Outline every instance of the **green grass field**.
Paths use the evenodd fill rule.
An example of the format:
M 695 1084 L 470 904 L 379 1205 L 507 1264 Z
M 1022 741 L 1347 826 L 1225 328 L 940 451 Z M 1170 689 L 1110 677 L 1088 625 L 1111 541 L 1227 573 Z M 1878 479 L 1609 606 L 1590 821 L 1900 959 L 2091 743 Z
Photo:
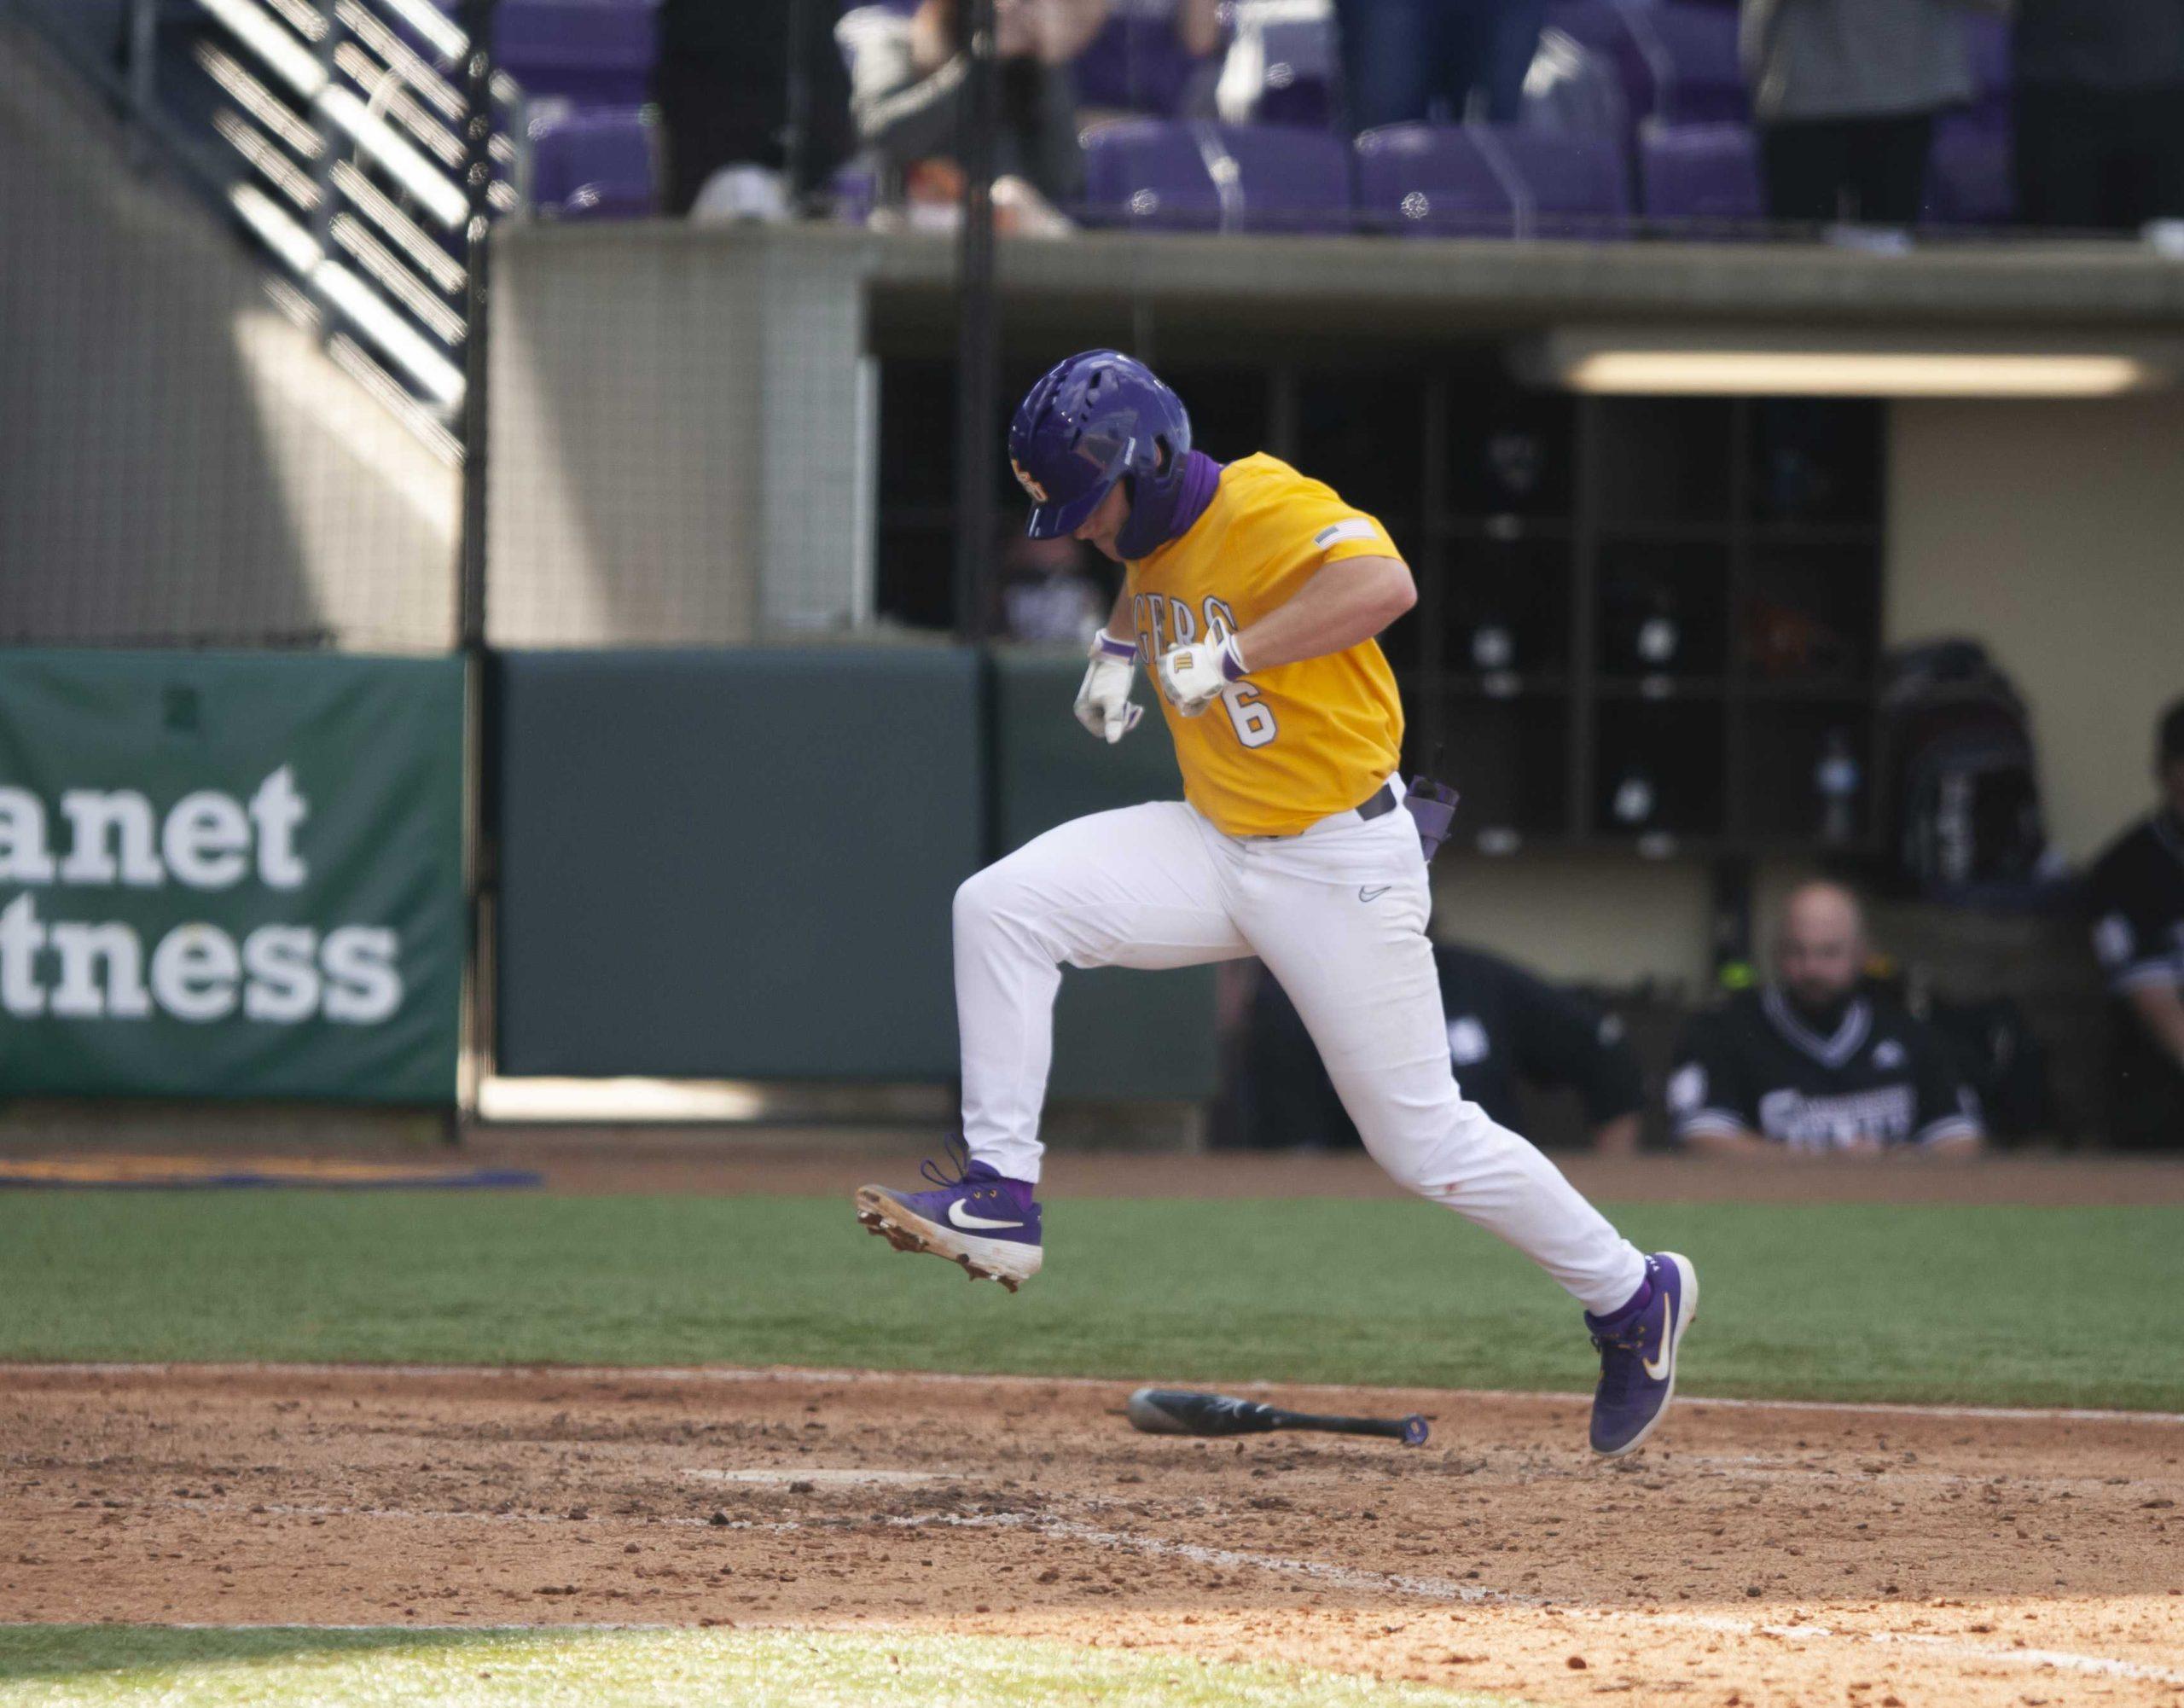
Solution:
M 193 1630 L 113 1626 L 0 1627 L 0 1703 L 73 1708 L 155 1701 L 169 1708 L 288 1702 L 378 1708 L 402 1703 L 527 1708 L 592 1708 L 601 1703 L 682 1708 L 692 1703 L 734 1701 L 741 1708 L 886 1708 L 897 1705 L 1058 1708 L 1090 1703 L 1133 1708 L 1494 1708 L 1495 1698 L 1287 1668 L 1210 1664 L 1165 1655 L 1026 1641 L 903 1634 L 711 1630 Z
M 1014 1298 L 932 1259 L 896 1254 L 856 1228 L 846 1199 L 555 1198 L 528 1194 L 57 1193 L 0 1196 L 0 1359 L 787 1363 L 1233 1381 L 1246 1379 L 1579 1390 L 1589 1385 L 1592 1359 L 1573 1307 L 1524 1260 L 1443 1211 L 1397 1201 L 1069 1201 L 1050 1214 L 1047 1270 Z M 2184 1280 L 2184 1209 L 1646 1205 L 1613 1212 L 1641 1244 L 1683 1249 L 1700 1264 L 1705 1301 L 1683 1380 L 1697 1394 L 2184 1409 L 2184 1347 L 2171 1330 Z

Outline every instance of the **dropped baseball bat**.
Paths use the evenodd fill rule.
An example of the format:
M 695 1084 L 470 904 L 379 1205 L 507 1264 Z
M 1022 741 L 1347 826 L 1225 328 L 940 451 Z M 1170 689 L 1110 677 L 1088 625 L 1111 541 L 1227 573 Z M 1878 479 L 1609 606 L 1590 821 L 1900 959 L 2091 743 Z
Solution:
M 1132 1426 L 1143 1432 L 1210 1437 L 1224 1437 L 1292 1430 L 1317 1431 L 1396 1439 L 1409 1446 L 1423 1445 L 1430 1432 L 1426 1419 L 1419 1414 L 1395 1419 L 1305 1414 L 1256 1402 L 1203 1392 L 1144 1387 L 1131 1393 L 1127 1403 L 1127 1415 Z

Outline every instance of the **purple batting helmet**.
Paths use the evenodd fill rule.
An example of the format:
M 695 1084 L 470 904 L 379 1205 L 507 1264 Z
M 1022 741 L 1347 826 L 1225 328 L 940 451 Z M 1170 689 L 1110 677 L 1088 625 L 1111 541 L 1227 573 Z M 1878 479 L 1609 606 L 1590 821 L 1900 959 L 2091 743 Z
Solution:
M 1114 350 L 1101 349 L 1071 356 L 1037 381 L 1017 409 L 1008 437 L 1013 471 L 1033 502 L 1025 532 L 1039 540 L 1066 536 L 1083 525 L 1118 480 L 1130 480 L 1134 525 L 1141 519 L 1149 526 L 1172 509 L 1192 440 L 1188 415 L 1179 398 L 1142 363 Z M 1138 527 L 1126 525 L 1120 545 L 1126 557 L 1142 555 L 1130 549 Z

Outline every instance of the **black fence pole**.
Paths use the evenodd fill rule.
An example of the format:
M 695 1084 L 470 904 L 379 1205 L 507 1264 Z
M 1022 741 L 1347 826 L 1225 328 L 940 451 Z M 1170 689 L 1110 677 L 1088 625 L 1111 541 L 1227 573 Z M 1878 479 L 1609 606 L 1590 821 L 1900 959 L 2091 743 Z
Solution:
M 498 0 L 464 0 L 461 18 L 468 41 L 462 82 L 465 104 L 463 187 L 469 203 L 466 234 L 465 393 L 460 428 L 464 454 L 461 550 L 460 635 L 466 652 L 483 648 L 485 633 L 486 481 L 488 462 L 488 357 L 492 167 L 491 144 L 494 126 L 491 44 Z
M 461 80 L 464 102 L 462 185 L 469 205 L 466 227 L 465 391 L 459 428 L 464 454 L 458 571 L 458 634 L 466 665 L 465 880 L 470 931 L 462 1014 L 462 1059 L 449 1137 L 458 1140 L 465 1123 L 477 1117 L 479 1083 L 491 1054 L 491 934 L 492 748 L 488 725 L 493 704 L 486 637 L 490 314 L 493 166 L 491 146 L 495 127 L 493 43 L 497 0 L 464 0 L 460 15 L 468 42 Z
M 957 541 L 955 592 L 958 634 L 973 644 L 983 644 L 990 636 L 993 603 L 992 567 L 996 525 L 994 458 L 1000 454 L 998 407 L 999 311 L 996 289 L 992 188 L 998 106 L 994 0 L 967 0 L 968 66 L 960 113 L 958 157 L 965 178 L 958 287 L 959 342 L 956 457 Z

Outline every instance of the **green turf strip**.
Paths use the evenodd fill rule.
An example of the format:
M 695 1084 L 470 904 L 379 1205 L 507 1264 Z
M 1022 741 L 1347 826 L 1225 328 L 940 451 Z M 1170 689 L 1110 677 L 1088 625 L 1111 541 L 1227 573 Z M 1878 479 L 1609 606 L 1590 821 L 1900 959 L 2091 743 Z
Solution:
M 856 1227 L 845 1192 L 839 1200 L 410 1194 L 0 1194 L 0 1357 L 14 1359 L 224 1359 L 795 1364 L 1072 1374 L 1178 1381 L 1247 1379 L 1582 1390 L 1594 1367 L 1575 1307 L 1521 1258 L 1445 1211 L 1409 1201 L 1075 1201 L 1049 1206 L 1046 1270 L 1014 1297 L 931 1258 L 896 1253 Z M 2173 1331 L 2184 1285 L 2184 1209 L 1711 1205 L 1629 1206 L 1615 1214 L 1642 1246 L 1682 1249 L 1698 1262 L 1705 1297 L 1682 1379 L 1697 1394 L 2184 1409 L 2184 1339 Z
M 1290 1668 L 1204 1663 L 1138 1651 L 930 1635 L 732 1630 L 184 1630 L 122 1626 L 0 1627 L 0 1704 L 78 1708 L 151 1699 L 171 1708 L 281 1701 L 392 1708 L 420 1704 L 524 1707 L 734 1703 L 739 1708 L 833 1708 L 833 1705 L 964 1705 L 964 1708 L 1044 1708 L 1095 1703 L 1122 1708 L 1493 1708 L 1508 1699 Z

